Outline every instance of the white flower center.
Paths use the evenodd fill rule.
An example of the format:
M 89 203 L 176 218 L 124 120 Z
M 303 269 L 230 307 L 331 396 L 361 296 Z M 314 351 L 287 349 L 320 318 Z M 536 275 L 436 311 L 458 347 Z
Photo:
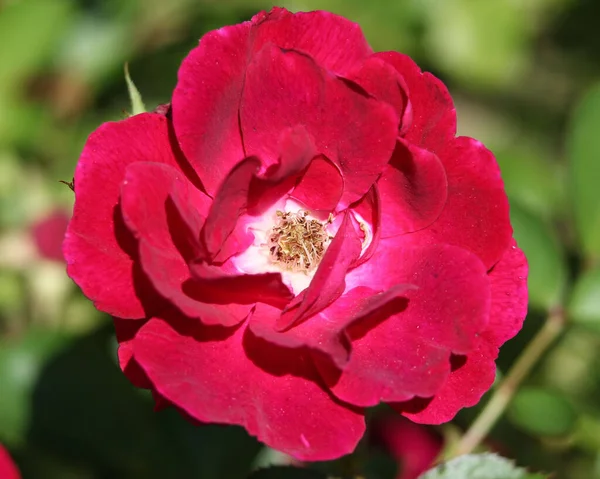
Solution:
M 232 258 L 233 263 L 240 273 L 255 274 L 270 272 L 280 272 L 283 281 L 292 291 L 296 295 L 308 287 L 320 262 L 339 227 L 339 221 L 335 221 L 331 214 L 328 220 L 322 221 L 313 217 L 296 202 L 288 198 L 279 202 L 254 221 L 247 225 L 247 230 L 253 234 L 254 242 L 249 248 L 239 255 Z M 363 251 L 367 248 L 372 240 L 371 226 L 357 214 L 352 212 L 363 233 L 362 246 Z

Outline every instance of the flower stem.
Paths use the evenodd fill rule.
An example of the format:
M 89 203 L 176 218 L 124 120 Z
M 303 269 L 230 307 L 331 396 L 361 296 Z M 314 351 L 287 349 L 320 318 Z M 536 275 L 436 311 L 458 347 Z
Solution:
M 507 374 L 475 421 L 462 437 L 451 455 L 454 457 L 459 455 L 471 453 L 484 439 L 508 406 L 522 381 L 526 377 L 538 360 L 559 335 L 564 326 L 564 314 L 562 309 L 558 308 L 550 312 L 543 326 L 525 349 Z

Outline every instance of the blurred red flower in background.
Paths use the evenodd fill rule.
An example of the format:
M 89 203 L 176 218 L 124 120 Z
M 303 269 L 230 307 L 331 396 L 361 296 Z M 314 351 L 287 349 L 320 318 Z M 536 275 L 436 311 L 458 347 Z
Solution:
M 414 423 L 400 416 L 386 416 L 374 420 L 372 435 L 374 440 L 398 461 L 398 473 L 396 479 L 416 479 L 431 467 L 434 461 L 440 452 L 443 444 L 441 437 L 425 426 Z
M 46 259 L 63 262 L 62 244 L 69 221 L 69 217 L 63 210 L 55 210 L 40 219 L 32 225 L 31 232 L 39 254 Z
M 278 7 L 247 22 L 207 33 L 182 63 L 169 114 L 149 113 L 102 125 L 88 140 L 75 171 L 76 203 L 63 247 L 69 274 L 99 309 L 115 317 L 121 367 L 135 386 L 151 389 L 162 404 L 172 404 L 194 420 L 241 425 L 264 442 L 301 460 L 326 460 L 351 452 L 365 431 L 363 408 L 385 402 L 415 422 L 438 423 L 450 420 L 460 408 L 475 405 L 493 382 L 498 347 L 519 331 L 526 312 L 526 260 L 512 238 L 507 199 L 494 156 L 478 140 L 456 136 L 455 110 L 448 92 L 438 79 L 421 71 L 409 57 L 395 52 L 373 53 L 357 25 L 328 12 L 292 13 Z
M 0 478 L 5 479 L 20 479 L 21 477 L 20 473 L 9 454 L 7 450 L 0 444 Z

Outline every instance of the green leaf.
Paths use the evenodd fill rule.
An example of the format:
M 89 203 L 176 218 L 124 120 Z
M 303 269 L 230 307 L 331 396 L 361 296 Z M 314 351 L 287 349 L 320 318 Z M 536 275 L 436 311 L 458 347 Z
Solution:
M 573 322 L 595 330 L 600 333 L 600 266 L 583 273 L 577 280 L 574 286 L 568 306 L 568 316 Z
M 32 411 L 30 406 L 35 387 L 45 365 L 60 350 L 70 343 L 70 337 L 57 332 L 31 330 L 19 342 L 0 341 L 0 404 L 0 441 L 12 446 L 19 446 L 29 431 Z
M 488 453 L 484 454 L 474 454 L 461 456 L 446 463 L 442 464 L 420 476 L 419 479 L 529 479 L 543 479 L 547 477 L 546 475 L 530 473 L 522 468 L 516 467 L 512 461 L 494 454 Z
M 495 151 L 498 162 L 500 166 L 507 194 L 511 202 L 515 201 L 537 215 L 547 218 L 556 216 L 564 211 L 565 197 L 563 172 L 556 163 L 548 160 L 543 151 L 539 151 L 533 148 L 525 148 L 517 146 Z
M 597 84 L 585 94 L 574 112 L 567 138 L 567 150 L 569 163 L 571 192 L 574 210 L 574 218 L 577 231 L 584 252 L 589 256 L 595 258 L 600 258 L 600 196 L 598 188 L 600 184 L 600 137 L 599 133 L 600 123 L 600 84 Z
M 554 231 L 541 219 L 513 203 L 511 207 L 511 217 L 515 238 L 527 257 L 529 265 L 529 275 L 528 280 L 530 304 L 534 307 L 547 310 L 561 303 L 567 277 L 567 271 L 564 254 L 559 241 Z
M 260 469 L 251 474 L 248 479 L 327 479 L 324 474 L 317 471 L 305 468 L 297 468 L 289 466 L 277 466 L 264 469 Z
M 535 435 L 542 436 L 564 436 L 573 430 L 577 419 L 576 412 L 568 401 L 559 393 L 537 388 L 527 387 L 521 389 L 514 398 L 509 408 L 508 417 L 512 422 L 521 428 Z
M 30 1 L 11 2 L 0 8 L 0 54 L 4 67 L 0 69 L 0 95 L 6 94 L 11 95 L 13 88 L 20 89 L 25 78 L 42 66 L 49 56 L 55 53 L 55 47 L 63 35 L 66 27 L 71 21 L 73 17 L 73 6 L 71 1 L 65 0 L 28 0 Z
M 129 72 L 128 64 L 126 63 L 124 67 L 125 77 L 126 81 L 132 109 L 132 115 L 146 112 L 146 108 L 144 104 L 140 93 L 131 78 Z

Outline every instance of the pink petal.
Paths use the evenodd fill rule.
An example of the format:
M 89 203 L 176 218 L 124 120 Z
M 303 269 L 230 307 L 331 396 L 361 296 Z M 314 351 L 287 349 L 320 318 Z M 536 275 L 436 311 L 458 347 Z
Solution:
M 381 234 L 383 238 L 391 237 L 401 234 L 420 230 L 430 225 L 439 217 L 447 201 L 448 187 L 446 175 L 443 165 L 435 154 L 399 140 L 393 155 L 382 176 L 377 183 L 381 197 L 382 212 L 381 227 Z
M 419 147 L 427 149 L 435 153 L 456 135 L 456 114 L 452 99 L 445 86 L 439 79 L 427 72 L 423 73 L 409 56 L 394 51 L 375 53 L 374 57 L 382 59 L 394 67 L 403 77 L 408 89 L 408 94 L 412 110 L 412 124 L 404 136 L 407 141 Z
M 281 332 L 276 329 L 276 323 L 282 311 L 263 305 L 258 304 L 249 323 L 249 329 L 257 336 L 277 345 L 290 348 L 306 347 L 326 354 L 334 363 L 338 367 L 342 368 L 348 360 L 350 351 L 348 339 L 344 333 L 345 329 L 352 324 L 381 310 L 396 300 L 412 287 L 411 285 L 396 285 L 386 291 L 379 293 L 367 287 L 358 287 L 350 290 L 327 308 L 308 321 L 303 322 L 286 331 Z
M 352 342 L 352 356 L 342 371 L 320 357 L 315 358 L 318 369 L 334 394 L 344 401 L 363 406 L 372 406 L 381 401 L 401 401 L 416 396 L 432 396 L 443 384 L 450 371 L 449 353 L 468 353 L 475 347 L 474 338 L 484 327 L 489 314 L 489 283 L 485 269 L 477 257 L 464 250 L 446 245 L 421 246 L 410 242 L 409 234 L 393 240 L 381 240 L 377 253 L 366 263 L 349 273 L 346 280 L 350 287 L 360 284 L 374 288 L 386 288 L 395 283 L 412 283 L 419 289 L 406 292 L 407 302 L 403 311 L 391 311 L 355 324 L 348 329 Z
M 329 460 L 351 452 L 364 432 L 364 420 L 361 413 L 334 400 L 318 383 L 318 377 L 310 361 L 302 351 L 282 349 L 255 337 L 243 327 L 234 330 L 211 327 L 180 328 L 190 324 L 171 320 L 178 324 L 177 330 L 161 319 L 152 319 L 139 331 L 134 342 L 134 357 L 143 367 L 158 393 L 190 416 L 200 421 L 242 425 L 250 433 L 269 446 L 303 460 Z
M 489 270 L 498 261 L 508 246 L 512 236 L 509 214 L 509 206 L 497 163 L 492 153 L 476 140 L 465 137 L 458 137 L 447 145 L 438 154 L 445 167 L 448 181 L 448 196 L 446 204 L 438 219 L 430 226 L 413 234 L 416 241 L 433 244 L 438 243 L 448 243 L 467 249 L 478 255 Z
M 177 84 L 172 97 L 172 115 L 175 132 L 182 150 L 197 172 L 206 190 L 211 196 L 215 194 L 220 184 L 234 166 L 245 157 L 238 122 L 238 111 L 244 79 L 248 53 L 248 46 L 251 23 L 246 22 L 241 24 L 222 28 L 205 34 L 196 48 L 192 50 L 184 60 L 179 70 Z
M 429 400 L 413 401 L 392 405 L 400 412 L 415 422 L 434 424 L 439 424 L 451 420 L 462 407 L 470 407 L 478 403 L 483 395 L 491 386 L 495 377 L 495 360 L 500 346 L 507 340 L 513 337 L 520 329 L 527 312 L 527 287 L 526 283 L 527 265 L 524 255 L 513 240 L 511 244 L 500 261 L 489 274 L 491 285 L 491 310 L 490 319 L 486 329 L 478 336 L 476 349 L 466 357 L 456 358 L 461 360 L 458 367 L 452 371 L 443 387 Z
M 345 288 L 345 275 L 349 267 L 358 257 L 361 251 L 361 243 L 352 223 L 350 216 L 346 213 L 339 229 L 324 255 L 308 287 L 290 303 L 277 322 L 277 329 L 281 331 L 307 319 L 325 308 L 337 299 L 343 292 Z
M 188 294 L 184 289 L 184 284 L 191 279 L 187 263 L 176 247 L 177 238 L 191 239 L 195 235 L 186 230 L 186 225 L 176 221 L 186 215 L 176 214 L 176 202 L 171 201 L 171 194 L 180 196 L 177 202 L 189 205 L 191 210 L 201 211 L 206 210 L 209 199 L 197 189 L 177 170 L 167 165 L 139 162 L 131 165 L 127 168 L 121 192 L 121 206 L 125 222 L 138 240 L 140 264 L 158 292 L 189 317 L 196 318 L 207 324 L 233 325 L 244 319 L 249 312 L 250 307 L 233 304 L 217 305 L 199 301 Z
M 344 192 L 340 206 L 346 206 L 362 197 L 376 180 L 388 161 L 393 150 L 397 133 L 398 117 L 391 106 L 367 96 L 349 85 L 346 81 L 328 74 L 311 58 L 292 50 L 283 50 L 269 43 L 256 54 L 248 67 L 240 111 L 240 118 L 245 149 L 248 155 L 257 155 L 269 165 L 277 156 L 275 139 L 286 128 L 299 124 L 305 126 L 309 134 L 314 138 L 317 151 L 331 160 L 341 170 L 344 181 Z
M 327 217 L 329 213 L 334 211 L 340 200 L 343 192 L 344 182 L 339 168 L 324 156 L 320 155 L 312 160 L 302 178 L 298 184 L 294 189 L 290 196 L 302 203 L 311 212 L 312 216 L 319 215 L 322 217 Z
M 206 247 L 207 255 L 204 259 L 216 261 L 218 256 L 228 256 L 222 254 L 223 248 L 232 252 L 227 240 L 235 230 L 234 241 L 244 246 L 242 252 L 254 241 L 252 235 L 247 232 L 243 224 L 236 230 L 239 217 L 246 213 L 259 215 L 292 188 L 293 184 L 315 155 L 314 146 L 306 130 L 301 126 L 283 129 L 280 133 L 279 137 L 277 162 L 269 165 L 263 173 L 259 173 L 264 165 L 256 156 L 247 158 L 234 167 L 220 187 L 216 195 L 202 231 L 202 239 Z
M 167 120 L 164 116 L 149 113 L 137 115 L 117 123 L 107 123 L 98 128 L 89 138 L 82 153 L 75 172 L 75 203 L 73 216 L 68 228 L 63 246 L 69 276 L 79 285 L 84 293 L 100 310 L 122 318 L 140 318 L 145 316 L 144 309 L 134 287 L 133 261 L 129 255 L 135 255 L 135 244 L 123 223 L 118 208 L 120 189 L 127 165 L 137 161 L 155 162 L 178 166 L 170 141 Z
M 3 479 L 21 479 L 20 473 L 9 454 L 7 450 L 0 444 L 0 477 Z
M 326 11 L 301 12 L 293 14 L 282 8 L 275 7 L 269 14 L 255 17 L 256 27 L 253 51 L 257 52 L 267 43 L 272 43 L 285 50 L 292 49 L 305 53 L 330 72 L 343 75 L 369 56 L 372 52 L 361 30 L 359 25 L 342 17 Z

